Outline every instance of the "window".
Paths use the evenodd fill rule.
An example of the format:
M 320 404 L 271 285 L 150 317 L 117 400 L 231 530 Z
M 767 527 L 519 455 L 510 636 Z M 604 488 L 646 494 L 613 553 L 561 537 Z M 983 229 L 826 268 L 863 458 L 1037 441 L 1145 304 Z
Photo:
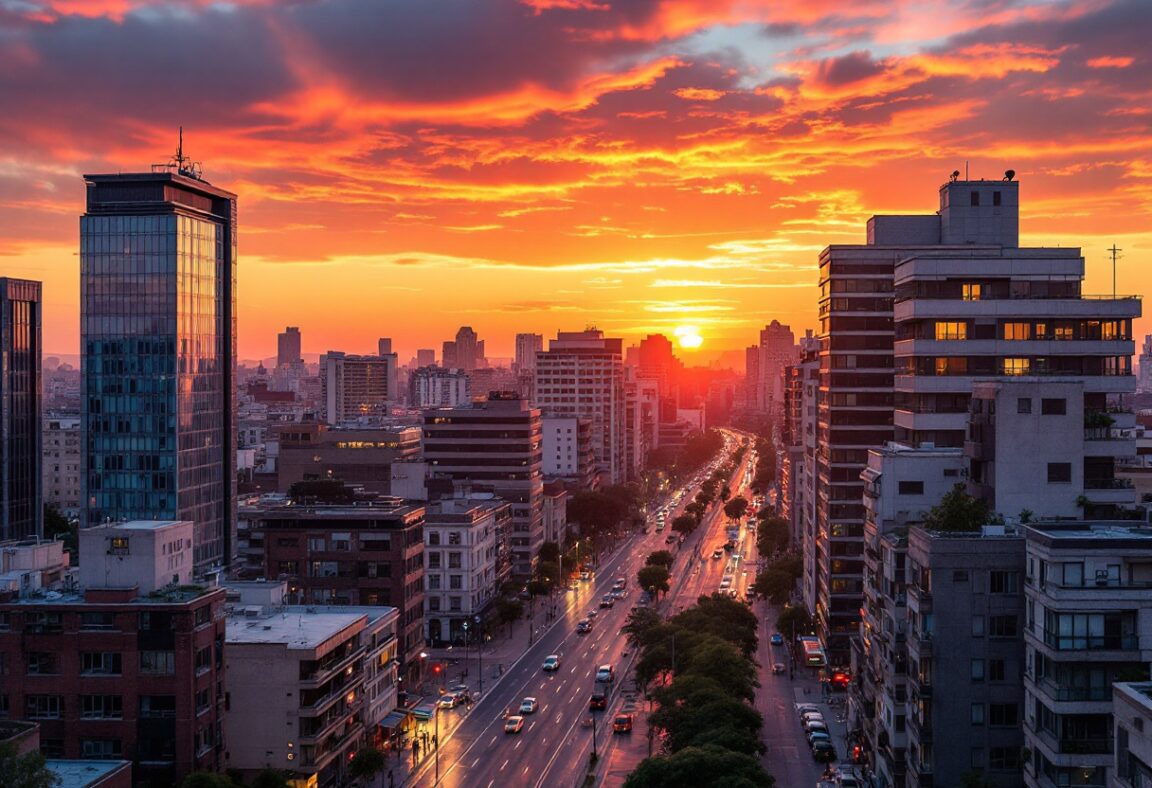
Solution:
M 428 535 L 428 544 L 432 546 L 437 546 L 441 544 L 441 536 L 439 532 L 435 531 L 430 531 Z
M 82 612 L 80 616 L 80 628 L 83 630 L 110 630 L 115 628 L 115 617 L 113 613 L 109 612 Z
M 457 596 L 453 596 L 449 598 L 450 612 L 460 612 L 462 609 L 462 601 L 461 597 Z
M 121 759 L 122 749 L 121 741 L 117 739 L 81 739 L 81 758 L 86 759 L 107 760 L 109 759 Z
M 982 770 L 984 765 L 984 750 L 980 747 L 972 747 L 970 750 L 970 767 L 974 770 Z
M 56 695 L 26 695 L 26 711 L 25 716 L 29 719 L 61 719 L 63 711 L 63 697 Z
M 971 659 L 971 677 L 972 681 L 983 681 L 985 678 L 985 661 L 982 659 Z
M 461 545 L 461 533 L 458 531 L 450 531 L 449 534 L 449 545 Z
M 175 696 L 140 696 L 139 700 L 140 712 L 140 717 L 144 718 L 171 717 L 176 717 L 176 703 Z
M 430 569 L 440 569 L 442 566 L 442 555 L 438 552 L 426 552 L 427 560 L 427 567 Z
M 122 655 L 117 652 L 81 652 L 81 673 L 89 675 L 120 675 L 122 671 Z
M 994 659 L 988 661 L 988 679 L 991 681 L 1005 681 L 1006 669 L 1006 662 L 1002 659 Z
M 1032 402 L 1031 398 L 1018 398 L 1017 405 L 1017 414 L 1031 414 L 1032 410 Z
M 991 747 L 989 751 L 989 768 L 993 770 L 1011 770 L 1015 771 L 1021 768 L 1019 747 Z
M 1019 341 L 1030 340 L 1032 332 L 1030 323 L 1022 322 L 1006 322 L 1003 326 L 1003 339 L 1010 341 Z
M 1019 573 L 1015 571 L 992 571 L 990 574 L 990 593 L 1001 593 L 1006 594 L 1017 593 L 1019 590 Z
M 1047 468 L 1047 479 L 1049 483 L 1070 483 L 1072 480 L 1072 468 L 1071 463 L 1048 463 Z
M 1002 193 L 999 191 L 992 191 L 992 204 L 995 208 L 1001 206 L 1002 202 Z
M 349 551 L 351 544 L 349 539 L 338 539 L 333 536 L 332 546 L 332 550 L 337 551 Z
M 462 576 L 460 575 L 454 574 L 449 576 L 449 588 L 452 590 L 462 590 Z
M 977 615 L 972 618 L 971 634 L 975 637 L 982 637 L 985 633 L 985 621 L 984 616 Z
M 1043 398 L 1041 413 L 1044 415 L 1066 415 L 1066 400 L 1062 398 Z
M 195 696 L 195 707 L 197 714 L 203 713 L 210 708 L 211 696 L 211 690 L 206 688 L 197 692 Z
M 462 560 L 460 552 L 450 552 L 448 555 L 448 568 L 453 569 L 458 569 L 462 567 Z
M 989 724 L 995 726 L 1010 726 L 1014 727 L 1019 724 L 1019 708 L 1018 704 L 1012 703 L 990 703 L 988 709 L 988 716 Z
M 999 615 L 989 617 L 989 622 L 988 633 L 990 637 L 1016 637 L 1018 633 L 1018 619 L 1016 615 Z
M 278 572 L 282 575 L 296 575 L 299 573 L 298 568 L 298 561 L 280 561 L 278 564 Z
M 963 340 L 967 339 L 967 324 L 964 322 L 938 321 L 935 324 L 935 340 Z
M 441 576 L 437 574 L 426 575 L 427 581 L 427 588 L 430 590 L 439 590 L 441 587 Z
M 1004 358 L 1001 362 L 1001 374 L 1008 376 L 1023 376 L 1030 374 L 1030 359 L 1024 358 Z
M 967 570 L 954 570 L 952 574 L 952 582 L 967 582 L 969 579 L 969 574 Z
M 900 481 L 898 487 L 898 491 L 900 495 L 922 495 L 924 491 L 924 486 L 922 481 Z
M 441 610 L 440 599 L 438 596 L 432 596 L 427 598 L 429 609 L 429 611 L 433 612 L 437 612 Z
M 211 646 L 198 649 L 195 655 L 195 669 L 198 674 L 210 670 L 212 662 L 211 655 Z
M 981 299 L 981 285 L 977 283 L 964 283 L 962 286 L 962 299 L 968 301 L 975 301 Z
M 313 538 L 309 538 L 308 543 L 308 547 L 309 551 L 324 551 L 326 548 L 325 538 L 321 537 L 315 537 Z
M 980 206 L 980 193 L 974 190 L 970 192 L 970 204 L 972 207 L 976 207 Z
M 141 651 L 139 656 L 140 660 L 140 672 L 145 674 L 170 675 L 174 673 L 174 651 Z
M 81 695 L 81 719 L 119 719 L 123 718 L 122 697 L 118 695 Z
M 27 673 L 30 675 L 51 675 L 58 673 L 56 654 L 49 652 L 29 652 L 27 659 Z
M 972 725 L 983 725 L 985 721 L 985 707 L 983 703 L 971 703 L 970 719 Z

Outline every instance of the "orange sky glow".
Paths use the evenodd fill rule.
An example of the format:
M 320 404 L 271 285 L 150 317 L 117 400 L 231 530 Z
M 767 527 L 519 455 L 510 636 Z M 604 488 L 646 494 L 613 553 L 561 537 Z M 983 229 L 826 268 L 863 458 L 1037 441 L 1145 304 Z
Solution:
M 1118 292 L 1145 293 L 1152 271 L 1152 2 L 1131 0 L 482 0 L 150 2 L 143 0 L 0 1 L 0 273 L 45 281 L 44 343 L 48 352 L 78 352 L 78 217 L 83 211 L 83 172 L 142 171 L 172 154 L 179 124 L 208 181 L 238 193 L 240 201 L 239 326 L 242 359 L 273 355 L 277 330 L 300 325 L 305 352 L 371 352 L 378 336 L 392 336 L 403 361 L 472 324 L 494 356 L 511 356 L 514 333 L 581 329 L 590 323 L 632 342 L 651 332 L 703 337 L 700 353 L 744 347 L 773 318 L 802 331 L 816 326 L 816 259 L 828 243 L 863 243 L 865 220 L 875 213 L 934 212 L 938 187 L 954 169 L 993 180 L 1012 167 L 1021 183 L 1023 245 L 1083 247 L 1089 293 L 1111 293 L 1110 245 L 1121 247 Z

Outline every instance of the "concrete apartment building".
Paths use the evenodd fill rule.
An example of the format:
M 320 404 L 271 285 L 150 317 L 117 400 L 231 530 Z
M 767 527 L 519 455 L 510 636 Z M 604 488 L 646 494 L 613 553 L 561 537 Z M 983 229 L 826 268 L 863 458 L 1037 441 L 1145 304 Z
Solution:
M 290 367 L 303 364 L 301 351 L 302 347 L 301 333 L 298 327 L 288 326 L 284 331 L 277 334 L 277 367 Z
M 543 538 L 543 446 L 540 411 L 512 394 L 492 393 L 483 401 L 477 401 L 466 407 L 426 410 L 423 416 L 423 447 L 431 481 L 439 477 L 477 492 L 489 490 L 512 505 L 511 570 L 515 576 L 526 578 L 532 575 Z
M 1029 788 L 1065 785 L 1136 785 L 1129 772 L 1128 783 L 1118 782 L 1115 765 L 1119 740 L 1114 729 L 1113 682 L 1146 680 L 1152 657 L 1152 533 L 1142 523 L 1119 522 L 1042 523 L 1026 526 L 1027 550 L 1024 584 L 1027 616 L 1023 629 L 1026 658 L 1024 677 L 1024 736 L 1029 757 L 1023 778 Z
M 499 595 L 500 581 L 498 570 L 503 535 L 511 530 L 512 506 L 502 499 L 451 498 L 428 503 L 424 528 L 425 546 L 424 552 L 425 572 L 424 614 L 427 640 L 432 646 L 464 645 L 469 627 L 475 635 L 480 628 L 474 624 L 484 618 L 488 608 Z
M 605 338 L 602 331 L 591 329 L 583 332 L 560 332 L 549 344 L 549 349 L 537 355 L 535 404 L 548 415 L 586 418 L 591 421 L 593 451 L 602 481 L 611 484 L 622 483 L 628 479 L 626 447 L 626 412 L 622 339 Z
M 66 415 L 46 414 L 43 419 L 42 458 L 41 466 L 44 503 L 54 506 L 67 517 L 76 518 L 80 516 L 81 502 L 81 421 L 78 415 Z
M 795 364 L 799 360 L 800 352 L 796 345 L 795 336 L 789 327 L 774 320 L 760 331 L 758 344 L 746 349 L 746 371 L 749 405 L 757 412 L 780 416 L 783 410 L 784 386 L 783 371 L 785 367 Z
M 352 355 L 337 351 L 329 351 L 320 357 L 320 374 L 322 393 L 322 409 L 326 423 L 336 425 L 365 420 L 379 420 L 389 415 L 391 407 L 399 401 L 397 377 L 397 359 L 395 353 L 384 356 Z
M 659 446 L 659 435 L 658 426 L 660 403 L 660 391 L 658 379 L 638 376 L 636 367 L 625 367 L 625 428 L 626 432 L 625 451 L 625 463 L 629 479 L 638 479 L 642 473 L 649 453 Z
M 8 678 L 0 688 L 0 706 L 5 714 L 39 723 L 42 752 L 51 759 L 123 759 L 133 761 L 134 781 L 175 786 L 191 771 L 224 769 L 222 723 L 224 708 L 224 591 L 211 585 L 195 585 L 188 581 L 193 562 L 194 525 L 186 521 L 149 521 L 101 526 L 81 531 L 79 585 L 59 584 L 56 590 L 10 591 L 0 606 L 0 661 Z M 53 578 L 62 576 L 64 561 L 58 547 L 54 556 L 36 547 L 25 569 Z
M 574 490 L 590 490 L 596 487 L 598 481 L 594 454 L 592 446 L 592 424 L 590 419 L 571 416 L 544 415 L 541 420 L 542 427 L 543 471 L 546 479 L 561 479 L 571 484 Z
M 398 630 L 400 667 L 405 686 L 414 687 L 420 680 L 420 652 L 424 645 L 423 604 L 424 583 L 423 530 L 425 511 L 423 505 L 406 505 L 395 498 L 351 504 L 292 504 L 286 500 L 267 499 L 240 507 L 240 517 L 247 522 L 250 537 L 255 537 L 263 556 L 263 576 L 288 582 L 287 602 L 309 605 L 350 605 L 395 607 L 399 612 Z
M 1146 788 L 1152 784 L 1152 682 L 1118 682 L 1112 685 L 1113 711 L 1115 726 L 1115 751 L 1114 766 L 1108 788 Z
M 277 491 L 287 493 L 296 482 L 326 479 L 337 479 L 368 491 L 385 495 L 391 495 L 390 470 L 392 464 L 420 456 L 420 429 L 416 427 L 364 427 L 354 426 L 334 427 L 316 422 L 299 422 L 275 425 L 278 440 Z
M 436 407 L 458 407 L 466 405 L 471 401 L 470 390 L 470 380 L 468 375 L 463 369 L 450 369 L 433 366 L 423 366 L 411 371 L 409 378 L 409 406 L 420 409 Z
M 367 743 L 377 743 L 385 733 L 380 727 L 397 705 L 397 609 L 383 606 L 284 606 L 284 583 L 235 583 L 227 586 L 230 609 L 227 620 L 226 652 L 229 704 L 224 726 L 228 747 L 227 767 L 249 776 L 268 768 L 284 770 L 297 779 L 323 786 L 345 785 L 348 781 L 347 765 L 351 756 Z

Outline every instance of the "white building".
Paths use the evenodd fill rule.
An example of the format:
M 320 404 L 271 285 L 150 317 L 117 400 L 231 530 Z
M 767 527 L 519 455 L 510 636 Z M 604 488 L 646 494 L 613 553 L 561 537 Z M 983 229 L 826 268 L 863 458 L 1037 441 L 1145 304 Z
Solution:
M 327 424 L 336 425 L 366 419 L 377 420 L 388 416 L 392 405 L 399 401 L 397 386 L 397 358 L 395 353 L 383 356 L 351 355 L 337 351 L 330 351 L 320 357 L 320 373 L 324 414 Z
M 130 521 L 83 528 L 79 531 L 79 554 L 89 557 L 80 563 L 79 576 L 80 586 L 87 588 L 137 588 L 141 596 L 171 585 L 186 585 L 192 582 L 193 563 L 191 559 L 194 527 L 193 521 Z
M 499 499 L 454 498 L 428 503 L 424 525 L 424 581 L 425 585 L 424 610 L 427 640 L 434 645 L 463 643 L 465 639 L 465 622 L 474 622 L 499 595 L 498 561 L 502 535 L 510 529 L 511 505 Z
M 1112 683 L 1147 676 L 1152 656 L 1152 535 L 1141 523 L 1121 522 L 1042 523 L 1026 526 L 1026 570 L 1024 582 L 1027 617 L 1023 630 L 1026 652 L 1024 721 L 1025 743 L 1031 759 L 1025 765 L 1025 784 L 1030 788 L 1057 785 L 1134 785 L 1113 781 L 1115 750 Z
M 409 379 L 409 405 L 414 408 L 451 407 L 466 406 L 470 401 L 470 386 L 469 377 L 463 369 L 446 369 L 434 366 L 428 366 L 412 370 Z
M 55 506 L 64 516 L 72 518 L 79 517 L 81 496 L 80 417 L 46 414 L 43 419 L 42 458 L 42 480 L 44 503 Z
M 1138 358 L 1138 379 L 1137 390 L 1144 392 L 1152 391 L 1152 335 L 1146 335 L 1143 341 L 1140 354 Z
M 600 330 L 592 329 L 582 332 L 560 332 L 549 344 L 549 350 L 538 353 L 535 388 L 536 405 L 549 415 L 583 416 L 592 422 L 592 449 L 603 478 L 613 484 L 624 482 L 628 477 L 626 461 L 626 406 L 624 388 L 624 369 L 622 339 L 606 338 Z
M 1113 713 L 1115 725 L 1115 749 L 1114 768 L 1107 788 L 1147 788 L 1152 785 L 1152 683 L 1146 682 L 1118 682 L 1112 685 Z

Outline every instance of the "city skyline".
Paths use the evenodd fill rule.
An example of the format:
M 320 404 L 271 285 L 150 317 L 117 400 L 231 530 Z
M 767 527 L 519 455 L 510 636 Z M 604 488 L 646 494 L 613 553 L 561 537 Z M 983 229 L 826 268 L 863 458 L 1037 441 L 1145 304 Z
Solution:
M 705 352 L 742 349 L 773 318 L 801 333 L 816 326 L 816 255 L 827 243 L 863 243 L 860 227 L 874 213 L 919 213 L 931 208 L 924 198 L 953 172 L 996 181 L 1011 167 L 1022 184 L 1021 245 L 1083 247 L 1087 294 L 1111 293 L 1110 245 L 1124 249 L 1117 270 L 1118 293 L 1144 292 L 1148 283 L 1148 100 L 1146 39 L 1152 12 L 1139 2 L 1002 3 L 995 10 L 949 3 L 874 3 L 846 13 L 842 4 L 661 3 L 620 9 L 606 3 L 528 0 L 483 8 L 463 2 L 434 20 L 415 3 L 381 11 L 331 3 L 277 7 L 245 3 L 177 9 L 144 3 L 24 4 L 0 16 L 7 41 L 0 84 L 10 108 L 0 139 L 14 154 L 0 170 L 0 248 L 8 275 L 44 281 L 44 349 L 65 355 L 79 352 L 76 223 L 85 172 L 143 171 L 175 149 L 177 126 L 185 126 L 185 150 L 203 163 L 207 180 L 240 196 L 239 357 L 271 357 L 284 325 L 300 325 L 307 352 L 368 350 L 384 333 L 406 357 L 418 347 L 438 347 L 462 323 L 490 339 L 489 356 L 511 358 L 517 331 L 581 330 L 590 322 L 631 345 L 647 334 L 698 326 Z M 210 45 L 228 70 L 217 79 L 193 55 Z

